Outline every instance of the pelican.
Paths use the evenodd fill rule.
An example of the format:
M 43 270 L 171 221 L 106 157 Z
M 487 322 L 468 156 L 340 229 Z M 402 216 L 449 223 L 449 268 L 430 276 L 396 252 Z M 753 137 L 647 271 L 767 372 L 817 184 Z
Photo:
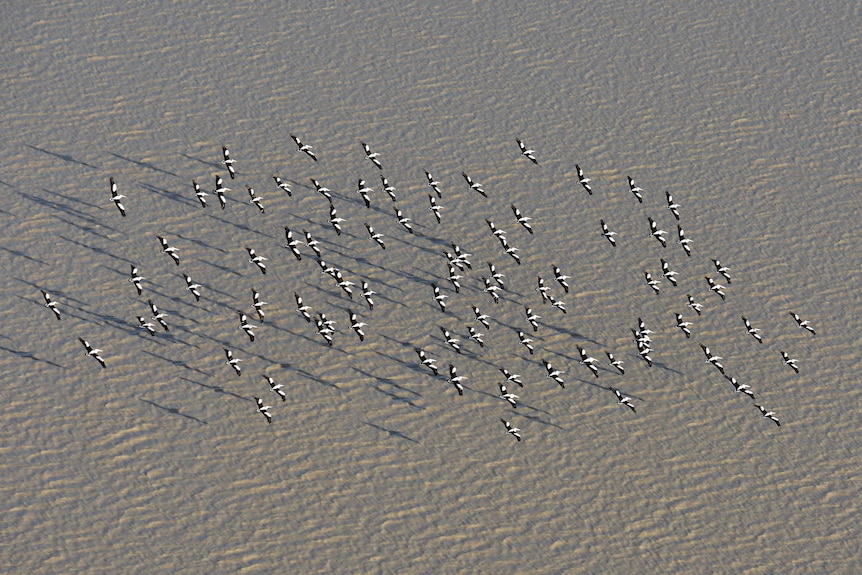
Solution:
M 229 173 L 231 179 L 235 179 L 235 170 L 233 166 L 236 160 L 230 158 L 230 154 L 228 149 L 226 146 L 222 146 L 223 156 L 223 160 L 221 163 L 225 166 Z
M 407 217 L 403 216 L 401 210 L 394 206 L 395 213 L 398 223 L 402 225 L 409 233 L 414 234 L 413 229 L 410 223 L 411 219 Z
M 600 220 L 602 231 L 602 236 L 606 237 L 612 246 L 616 247 L 616 240 L 614 237 L 616 234 L 616 232 L 610 231 L 604 221 L 605 220 Z
M 611 389 L 614 393 L 618 400 L 618 404 L 627 406 L 634 412 L 636 412 L 636 407 L 631 403 L 632 398 L 622 395 L 618 389 L 612 387 Z
M 250 198 L 249 203 L 253 204 L 258 208 L 260 213 L 265 213 L 265 209 L 262 203 L 262 198 L 256 195 L 254 190 L 251 186 L 246 186 Z
M 350 326 L 349 327 L 355 331 L 361 342 L 364 341 L 365 335 L 361 328 L 367 326 L 368 324 L 364 322 L 359 321 L 358 317 L 353 311 L 348 309 Z
M 728 284 L 731 284 L 731 277 L 729 271 L 729 266 L 724 266 L 726 265 L 721 264 L 720 260 L 716 259 L 711 259 L 715 267 L 717 272 L 724 277 Z
M 523 226 L 530 234 L 534 234 L 531 224 L 529 223 L 532 219 L 531 217 L 523 216 L 520 211 L 515 205 L 516 204 L 511 204 L 511 208 L 516 218 L 517 222 Z
M 264 415 L 268 423 L 271 423 L 272 419 L 271 415 L 269 411 L 273 406 L 265 405 L 261 398 L 255 397 L 258 412 Z
M 777 426 L 781 425 L 774 411 L 768 411 L 760 405 L 755 405 L 760 411 L 763 417 L 772 420 Z
M 547 286 L 545 286 L 543 278 L 541 276 L 537 276 L 537 280 L 538 286 L 535 291 L 539 292 L 542 298 L 543 303 L 546 303 L 547 301 L 549 289 Z
M 675 276 L 679 274 L 676 271 L 670 270 L 669 265 L 663 258 L 660 259 L 661 263 L 663 276 L 674 286 L 677 286 L 677 281 Z
M 279 177 L 275 175 L 272 175 L 273 180 L 274 180 L 277 187 L 286 192 L 288 196 L 292 196 L 292 192 L 288 184 Z
M 451 335 L 449 331 L 444 328 L 440 327 L 442 333 L 445 341 L 451 347 L 459 354 L 461 354 L 461 349 L 459 345 L 458 346 L 459 340 Z
M 257 266 L 260 270 L 262 274 L 266 275 L 266 266 L 263 262 L 267 260 L 265 257 L 256 255 L 255 250 L 251 248 L 246 247 L 249 257 L 249 263 L 252 263 Z
M 623 361 L 615 359 L 614 355 L 610 352 L 606 352 L 609 361 L 609 365 L 615 367 L 621 374 L 625 374 L 625 370 L 623 366 Z
M 722 300 L 725 300 L 725 293 L 722 291 L 725 286 L 716 283 L 708 276 L 704 276 L 709 286 L 710 291 L 715 293 L 720 296 Z
M 169 246 L 164 237 L 158 236 L 158 238 L 162 247 L 162 251 L 170 256 L 174 261 L 176 265 L 180 265 L 180 259 L 178 255 L 178 249 L 174 247 Z
M 481 278 L 484 284 L 484 288 L 483 291 L 490 294 L 493 299 L 495 304 L 499 304 L 499 297 L 497 292 L 501 289 L 499 285 L 493 285 L 490 279 L 483 276 L 482 278 Z
M 139 328 L 144 329 L 152 336 L 155 336 L 156 334 L 154 327 L 155 327 L 153 323 L 148 322 L 141 316 L 136 316 L 139 323 Z
M 658 228 L 657 223 L 650 217 L 648 217 L 650 228 L 650 235 L 656 238 L 664 248 L 667 244 L 664 236 L 667 232 Z
M 706 357 L 706 363 L 709 363 L 713 365 L 723 374 L 725 373 L 723 365 L 719 362 L 723 359 L 722 357 L 713 355 L 708 347 L 700 343 L 700 345 Z
M 312 146 L 303 143 L 299 138 L 292 134 L 290 136 L 295 143 L 299 151 L 304 153 L 309 156 L 312 160 L 317 161 L 318 159 L 315 154 L 312 150 Z
M 762 343 L 762 338 L 759 334 L 757 328 L 752 327 L 748 319 L 744 316 L 742 316 L 742 319 L 746 328 L 748 334 L 752 335 L 759 343 Z
M 420 364 L 429 368 L 435 376 L 439 374 L 438 369 L 435 364 L 436 360 L 428 357 L 422 349 L 418 348 L 414 348 L 415 352 L 417 353 L 420 360 Z
M 518 374 L 513 374 L 504 368 L 498 368 L 505 377 L 507 381 L 513 382 L 517 384 L 521 387 L 524 387 L 523 383 L 520 378 L 521 376 Z
M 513 408 L 517 408 L 517 399 L 519 399 L 518 395 L 508 392 L 507 388 L 503 383 L 499 383 L 500 394 L 498 397 L 508 402 Z
M 91 356 L 98 361 L 102 368 L 106 367 L 105 360 L 99 355 L 103 350 L 97 348 L 93 348 L 87 341 L 79 337 L 79 341 L 83 344 L 86 350 L 86 355 Z
M 226 205 L 225 193 L 231 191 L 231 189 L 224 186 L 222 177 L 216 174 L 215 179 L 215 188 L 214 193 L 216 194 L 220 204 L 221 209 L 224 210 Z
M 58 303 L 52 300 L 51 296 L 45 290 L 40 290 L 43 296 L 45 302 L 44 306 L 53 312 L 57 320 L 61 320 L 61 315 L 58 309 Z
M 754 400 L 755 396 L 748 385 L 740 383 L 733 377 L 725 376 L 728 381 L 733 385 L 736 393 L 743 393 L 749 396 Z
M 473 181 L 465 172 L 462 172 L 462 175 L 465 179 L 470 189 L 475 191 L 487 199 L 487 195 L 482 188 L 482 185 Z
M 468 378 L 465 376 L 457 376 L 457 370 L 454 365 L 450 363 L 449 366 L 449 377 L 447 378 L 447 382 L 455 386 L 457 390 L 459 395 L 463 395 L 464 388 L 463 387 L 462 382 Z
M 368 194 L 374 190 L 367 186 L 365 180 L 360 178 L 357 185 L 357 192 L 361 197 L 367 209 L 371 207 L 370 198 Z
M 372 162 L 378 169 L 382 170 L 383 168 L 381 163 L 378 159 L 380 155 L 380 153 L 372 152 L 369 146 L 364 142 L 360 142 L 362 146 L 365 153 L 365 158 Z
M 521 441 L 520 428 L 514 427 L 511 426 L 510 422 L 505 420 L 506 419 L 501 419 L 505 426 L 507 434 L 509 434 L 515 437 L 517 441 Z
M 331 204 L 332 201 L 331 190 L 321 185 L 317 179 L 311 178 L 310 180 L 315 187 L 317 193 L 319 193 L 325 197 Z
M 691 250 L 690 245 L 693 241 L 686 237 L 683 228 L 679 225 L 677 225 L 678 237 L 679 238 L 677 243 L 681 245 L 686 253 L 687 256 L 691 257 Z
M 118 194 L 116 185 L 113 177 L 111 177 L 110 180 L 111 199 L 115 204 L 123 217 L 127 216 L 126 215 L 125 209 L 121 201 L 121 200 L 125 198 L 126 196 Z
M 810 321 L 806 320 L 802 320 L 796 313 L 789 312 L 796 322 L 799 327 L 809 331 L 812 335 L 816 335 L 815 329 L 811 326 Z
M 536 332 L 538 331 L 538 325 L 537 320 L 542 317 L 535 314 L 530 307 L 525 307 L 526 318 L 532 327 L 533 331 Z
M 372 226 L 371 227 L 368 223 L 364 223 L 365 227 L 368 233 L 370 238 L 378 244 L 381 248 L 385 250 L 385 245 L 382 238 L 385 236 L 380 233 L 375 232 Z
M 330 204 L 330 217 L 329 221 L 333 228 L 340 237 L 342 230 L 340 224 L 347 221 L 343 218 L 338 217 L 336 209 L 334 205 Z
M 564 289 L 565 293 L 569 293 L 569 286 L 565 280 L 567 279 L 571 279 L 571 276 L 566 275 L 562 274 L 560 268 L 555 265 L 552 266 L 555 279 Z
M 386 177 L 381 175 L 381 182 L 384 192 L 389 196 L 392 201 L 396 201 L 395 190 L 397 189 L 393 186 L 391 186 Z
M 446 312 L 446 306 L 445 299 L 449 297 L 448 295 L 442 294 L 439 288 L 436 284 L 433 283 L 431 284 L 435 301 L 439 307 L 441 312 Z
M 363 280 L 361 284 L 362 290 L 362 294 L 368 305 L 370 310 L 373 310 L 374 304 L 373 299 L 370 297 L 377 292 L 372 291 L 369 286 L 367 282 Z
M 205 198 L 209 195 L 201 189 L 198 183 L 193 180 L 192 184 L 195 192 L 196 197 L 199 201 L 202 207 L 207 207 L 207 202 Z
M 252 287 L 253 301 L 252 307 L 255 309 L 260 321 L 263 322 L 265 318 L 265 313 L 263 310 L 263 306 L 269 303 L 261 300 L 259 292 Z
M 302 256 L 297 246 L 302 242 L 294 238 L 292 231 L 290 230 L 288 226 L 284 226 L 286 242 L 284 245 L 285 248 L 289 249 L 297 260 L 300 261 L 302 260 Z
M 248 323 L 248 319 L 246 314 L 242 312 L 239 312 L 240 322 L 240 328 L 246 333 L 252 343 L 253 341 L 254 343 L 255 337 L 254 330 L 257 326 Z
M 701 315 L 701 312 L 703 308 L 702 304 L 696 302 L 690 294 L 687 294 L 688 304 L 697 314 L 697 315 Z
M 443 208 L 437 204 L 435 199 L 432 195 L 428 195 L 430 205 L 429 209 L 432 211 L 438 224 L 442 223 L 441 222 L 440 210 Z
M 442 198 L 442 194 L 439 189 L 439 182 L 435 180 L 433 176 L 427 171 L 424 171 L 429 187 L 435 192 L 438 198 Z
M 163 318 L 167 317 L 167 314 L 160 312 L 158 308 L 151 300 L 147 300 L 152 313 L 153 314 L 152 319 L 156 320 L 165 331 L 169 331 L 169 327 Z
M 319 242 L 306 230 L 302 230 L 305 238 L 305 242 L 306 246 L 310 248 L 315 253 L 316 257 L 321 258 L 321 252 L 318 246 Z
M 578 183 L 581 184 L 588 193 L 588 194 L 592 195 L 592 190 L 589 184 L 590 180 L 589 178 L 585 177 L 584 172 L 580 166 L 577 164 L 575 165 L 576 169 L 578 178 Z
M 660 288 L 659 281 L 653 279 L 650 273 L 645 270 L 643 272 L 645 279 L 647 285 L 652 288 L 655 293 L 659 296 Z
M 671 194 L 668 190 L 665 192 L 667 203 L 667 208 L 674 216 L 677 221 L 679 221 L 680 217 L 678 209 L 681 207 L 679 204 L 675 203 Z
M 142 295 L 142 291 L 141 282 L 146 278 L 139 275 L 137 266 L 130 265 L 130 276 L 128 279 L 129 282 L 133 284 L 136 289 L 138 295 Z
M 797 364 L 798 360 L 794 358 L 790 358 L 786 352 L 782 351 L 780 353 L 785 364 L 792 368 L 798 375 L 799 371 Z
M 533 355 L 534 349 L 531 344 L 533 340 L 527 337 L 525 333 L 521 331 L 518 331 L 519 342 L 526 347 L 531 355 Z
M 579 363 L 587 366 L 591 371 L 595 377 L 599 377 L 598 369 L 595 364 L 598 363 L 596 359 L 588 355 L 585 350 L 581 346 L 577 346 L 578 351 L 581 359 L 580 359 Z
M 286 395 L 283 389 L 283 384 L 276 384 L 274 380 L 269 376 L 262 374 L 262 376 L 268 383 L 272 391 L 278 394 L 282 401 L 286 401 Z
M 545 359 L 541 359 L 544 365 L 547 372 L 547 378 L 553 379 L 563 388 L 565 388 L 565 383 L 561 376 L 565 372 L 557 369 L 552 366 L 552 364 Z
M 630 191 L 634 196 L 638 199 L 639 203 L 643 203 L 643 199 L 642 195 L 643 189 L 637 186 L 632 178 L 627 176 L 628 183 Z
M 187 285 L 186 289 L 195 297 L 196 301 L 200 301 L 200 294 L 199 290 L 202 286 L 199 284 L 194 282 L 190 276 L 184 274 L 184 278 Z
M 690 338 L 691 332 L 688 328 L 693 324 L 690 322 L 684 321 L 681 314 L 675 313 L 676 323 L 676 327 L 678 327 L 686 334 L 686 338 Z
M 490 325 L 488 322 L 489 316 L 480 312 L 479 308 L 476 306 L 471 306 L 476 319 L 480 323 L 487 329 L 490 329 Z
M 521 155 L 525 157 L 531 161 L 538 166 L 538 160 L 534 157 L 535 150 L 528 149 L 520 139 L 515 139 L 520 149 Z

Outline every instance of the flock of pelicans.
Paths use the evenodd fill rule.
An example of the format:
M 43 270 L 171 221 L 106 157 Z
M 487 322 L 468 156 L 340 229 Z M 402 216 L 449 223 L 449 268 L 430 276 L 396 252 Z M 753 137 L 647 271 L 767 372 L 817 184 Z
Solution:
M 298 260 L 302 260 L 301 244 L 313 253 L 322 273 L 331 276 L 337 286 L 352 300 L 356 283 L 345 278 L 340 270 L 325 261 L 318 241 L 305 229 L 301 240 L 285 225 L 285 248 Z M 320 311 L 314 316 L 299 294 L 294 292 L 297 312 L 329 346 L 333 346 L 334 321 Z M 448 274 L 446 279 L 456 294 L 460 293 L 462 273 L 471 268 L 470 255 L 452 242 L 452 252 L 446 251 Z M 651 331 L 639 317 L 637 329 L 631 330 L 639 358 L 652 368 Z M 706 345 L 700 344 L 707 363 L 712 365 L 732 384 L 734 391 L 755 399 L 753 389 L 726 373 L 720 356 L 715 355 Z M 157 335 L 156 325 L 168 332 L 167 316 L 148 298 L 151 317 L 137 316 L 138 326 L 152 337 Z M 484 291 L 496 305 L 505 286 L 504 277 L 492 263 L 488 263 L 488 274 L 481 277 Z M 520 397 L 509 390 L 509 384 L 524 387 L 521 376 L 498 366 L 504 380 L 498 384 L 500 398 L 516 409 Z M 343 218 L 339 217 L 333 201 L 332 192 L 316 179 L 310 178 L 315 190 L 329 202 L 329 224 L 339 237 L 342 233 Z M 689 257 L 692 243 L 679 223 L 681 207 L 669 192 L 665 192 L 666 206 L 677 222 L 677 242 Z M 384 175 L 380 155 L 361 142 L 366 159 L 379 169 L 382 189 L 394 203 L 397 199 L 395 189 Z M 440 183 L 426 170 L 429 208 L 437 222 L 441 222 Z M 503 252 L 521 265 L 519 250 L 509 244 L 505 231 L 486 218 L 490 234 L 500 242 Z M 470 340 L 484 348 L 483 336 L 478 325 L 490 329 L 489 316 L 471 304 L 477 326 L 467 326 Z M 554 296 L 542 277 L 538 275 L 536 291 L 544 304 L 566 313 L 566 304 Z M 462 396 L 467 376 L 459 375 L 455 365 L 449 362 L 447 382 Z M 217 174 L 212 192 L 224 210 L 231 190 Z M 578 344 L 579 362 L 599 378 L 598 360 Z M 416 346 L 419 365 L 439 377 L 438 361 Z M 448 295 L 434 282 L 428 287 L 441 312 L 446 313 Z M 348 309 L 350 327 L 362 342 L 366 339 L 362 328 L 367 326 L 354 311 Z M 648 216 L 649 234 L 666 248 L 668 232 L 659 228 L 658 223 Z M 178 267 L 181 262 L 179 250 L 159 235 L 160 248 Z M 548 377 L 564 388 L 563 372 L 543 357 L 542 361 Z M 252 306 L 261 324 L 265 321 L 264 306 L 269 304 L 252 288 Z M 515 219 L 530 235 L 534 233 L 531 220 L 512 203 L 511 209 Z M 235 162 L 227 147 L 223 147 L 221 161 L 232 180 L 236 178 Z M 102 350 L 79 338 L 86 351 L 103 368 L 107 367 Z M 115 182 L 110 178 L 111 200 L 124 218 L 127 212 Z M 250 263 L 265 275 L 267 258 L 246 247 Z M 240 328 L 253 343 L 256 327 L 241 310 L 239 316 Z M 608 386 L 618 403 L 636 412 L 634 400 L 613 386 Z M 442 339 L 457 355 L 462 353 L 459 339 L 441 326 Z M 370 208 L 372 189 L 360 178 L 356 191 L 366 208 Z M 226 363 L 239 377 L 242 373 L 241 359 L 225 346 Z M 533 332 L 538 331 L 540 318 L 528 304 L 524 309 L 524 320 Z M 568 294 L 570 277 L 554 264 L 552 268 L 555 282 Z M 708 290 L 724 300 L 726 287 L 713 277 L 705 276 Z M 132 264 L 128 280 L 141 296 L 145 279 Z M 58 302 L 46 291 L 42 290 L 44 304 L 60 321 L 62 317 Z M 370 312 L 374 309 L 373 292 L 367 281 L 361 280 L 360 292 Z M 672 286 L 677 286 L 677 273 L 661 258 L 662 278 Z M 731 280 L 730 268 L 717 259 L 712 259 L 717 274 L 730 286 Z M 385 251 L 384 235 L 365 222 L 367 236 Z M 316 162 L 318 158 L 312 147 L 291 134 L 299 151 Z M 410 235 L 414 233 L 411 222 L 396 205 L 393 210 L 397 221 Z M 259 397 L 254 397 L 259 412 L 271 423 L 273 407 Z M 263 200 L 250 186 L 246 186 L 250 204 L 265 214 Z M 517 330 L 518 340 L 530 355 L 534 354 L 533 341 L 524 330 Z M 284 388 L 267 375 L 262 375 L 270 390 L 286 401 Z M 199 301 L 203 286 L 183 274 L 189 292 Z M 626 374 L 623 362 L 606 350 L 607 364 L 621 374 Z M 644 270 L 646 286 L 659 295 L 663 283 Z M 617 234 L 600 219 L 601 234 L 615 248 Z M 193 180 L 192 187 L 201 207 L 206 208 L 209 195 Z M 516 139 L 521 155 L 534 164 L 539 164 L 534 151 Z M 577 164 L 578 183 L 590 195 L 594 194 L 589 179 Z M 487 198 L 483 186 L 461 172 L 469 189 Z M 644 191 L 628 176 L 629 192 L 642 204 Z M 692 324 L 676 313 L 676 326 L 689 338 Z M 758 330 L 743 316 L 744 329 L 758 342 L 764 342 Z M 521 441 L 521 430 L 502 417 L 506 433 Z M 790 311 L 796 325 L 816 335 L 810 322 Z M 762 416 L 781 426 L 777 414 L 754 402 Z M 276 187 L 292 197 L 292 188 L 282 178 L 272 175 Z M 798 374 L 797 360 L 781 350 L 782 362 Z M 687 293 L 688 306 L 699 316 L 704 306 Z

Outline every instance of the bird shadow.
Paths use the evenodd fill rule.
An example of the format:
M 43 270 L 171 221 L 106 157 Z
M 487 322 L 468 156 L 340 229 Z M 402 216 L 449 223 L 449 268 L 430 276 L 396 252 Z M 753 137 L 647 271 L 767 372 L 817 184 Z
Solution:
M 223 169 L 223 164 L 209 161 L 182 153 L 179 154 L 179 155 L 188 159 L 199 162 L 205 165 L 219 170 Z
M 229 395 L 241 400 L 246 401 L 252 402 L 253 400 L 230 391 L 228 391 L 221 387 L 221 386 L 205 384 L 185 377 L 180 377 L 180 379 L 199 386 L 225 395 Z
M 18 350 L 3 346 L 0 346 L 0 350 L 8 352 L 19 357 L 29 359 L 63 369 L 66 367 L 55 362 L 38 357 L 35 353 L 26 351 Z
M 141 167 L 146 168 L 168 175 L 175 177 L 179 177 L 178 175 L 172 172 L 159 168 L 151 163 L 150 162 L 135 160 L 121 155 L 113 152 L 109 152 L 109 154 L 117 158 L 134 164 Z
M 366 421 L 363 421 L 362 423 L 380 431 L 386 432 L 391 437 L 402 439 L 415 443 L 419 443 L 418 441 L 412 438 L 401 432 L 383 427 Z
M 198 202 L 190 200 L 192 199 L 175 191 L 157 187 L 154 185 L 147 183 L 139 182 L 138 185 L 143 189 L 161 196 L 167 197 L 177 202 L 193 208 L 198 205 Z
M 28 144 L 24 144 L 28 147 L 37 151 L 71 163 L 81 165 L 93 169 L 100 169 L 100 168 L 81 160 L 79 160 L 70 155 L 54 152 L 35 146 Z
M 157 408 L 165 411 L 174 415 L 180 416 L 191 420 L 204 425 L 208 424 L 208 422 L 187 414 L 181 413 L 178 408 L 167 407 L 146 399 L 139 398 L 139 400 L 143 402 L 151 405 Z

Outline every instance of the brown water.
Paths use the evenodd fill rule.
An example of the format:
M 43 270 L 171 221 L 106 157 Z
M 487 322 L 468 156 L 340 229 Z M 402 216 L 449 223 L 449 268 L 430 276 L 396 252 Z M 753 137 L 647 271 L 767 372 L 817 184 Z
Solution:
M 79 2 L 61 9 L 22 3 L 4 13 L 2 185 L 2 384 L 2 566 L 9 573 L 858 573 L 861 567 L 859 530 L 860 150 L 860 13 L 856 4 L 646 3 L 449 2 L 400 2 L 207 4 Z M 371 312 L 356 292 L 351 302 L 319 268 L 306 247 L 301 263 L 282 247 L 284 226 L 319 237 L 325 260 L 378 292 Z M 230 146 L 239 174 L 225 210 L 196 203 L 190 182 L 211 191 L 223 144 Z M 401 229 L 359 142 L 376 150 L 416 235 Z M 704 342 L 783 424 L 776 427 L 702 358 Z M 337 323 L 332 348 L 294 310 L 293 291 Z M 458 295 L 445 279 L 450 241 L 473 255 Z M 498 366 L 524 376 L 517 411 L 497 398 Z M 166 311 L 170 330 L 152 338 L 137 328 L 136 315 L 149 316 L 147 298 Z M 638 359 L 630 331 L 640 316 L 653 331 L 653 368 Z M 694 244 L 690 259 L 676 243 L 676 223 L 665 207 L 665 189 L 681 204 L 682 224 Z M 312 176 L 331 189 L 345 232 L 340 238 L 329 228 L 327 203 L 308 182 Z M 717 278 L 711 257 L 732 267 L 726 302 L 708 292 L 704 275 Z M 507 277 L 500 305 L 481 289 L 489 260 Z M 424 169 L 441 181 L 442 225 L 429 212 Z M 484 220 L 492 219 L 523 257 L 517 266 L 490 234 Z M 535 289 L 537 274 L 568 307 L 567 315 L 542 303 Z M 443 377 L 450 362 L 469 378 L 462 398 Z M 597 380 L 578 361 L 577 344 L 603 363 Z M 106 370 L 84 355 L 78 336 L 105 350 Z M 122 218 L 110 201 L 108 177 L 118 182 L 129 217 Z M 667 249 L 648 236 L 648 215 L 671 234 Z M 438 378 L 416 364 L 416 345 L 438 360 Z M 368 324 L 364 344 L 348 329 L 347 308 Z M 269 303 L 264 324 L 252 316 L 252 287 Z M 565 390 L 545 377 L 542 357 L 564 371 Z M 246 246 L 269 258 L 266 277 L 247 262 Z M 317 164 L 295 150 L 291 132 L 316 147 Z M 238 309 L 259 326 L 252 344 L 238 327 Z M 376 189 L 368 211 L 355 192 L 358 177 Z M 159 234 L 180 249 L 180 267 L 159 251 Z M 147 278 L 140 297 L 126 280 L 131 263 Z M 681 274 L 678 288 L 660 278 L 661 257 Z M 512 202 L 533 219 L 534 236 L 514 222 Z M 41 288 L 60 303 L 62 322 L 41 306 Z M 204 285 L 200 303 L 184 290 L 183 272 Z M 462 340 L 462 356 L 442 343 L 440 325 Z M 616 404 L 611 385 L 634 398 L 637 414 Z M 242 378 L 224 364 L 223 346 L 242 359 Z M 443 315 L 430 296 L 433 281 L 450 297 Z M 516 137 L 537 151 L 538 167 L 518 155 Z M 552 264 L 572 276 L 569 295 L 553 280 Z M 627 362 L 622 377 L 604 363 L 606 350 Z M 615 249 L 599 234 L 600 218 L 620 235 Z M 263 372 L 285 385 L 287 402 L 268 390 Z M 263 196 L 265 215 L 247 203 L 246 184 Z M 365 221 L 385 235 L 385 252 L 366 237 Z M 255 395 L 273 406 L 271 426 L 255 410 Z M 674 311 L 693 322 L 691 340 L 674 326 Z M 488 331 L 473 320 L 472 303 L 493 317 Z M 790 310 L 813 322 L 816 338 L 795 326 Z M 467 189 L 461 171 L 484 185 L 487 200 Z M 535 356 L 516 343 L 519 328 L 535 339 Z M 484 349 L 467 339 L 467 324 L 486 332 Z M 592 180 L 592 197 L 577 184 L 576 162 Z M 524 318 L 524 305 L 543 317 L 535 335 Z M 763 345 L 745 333 L 741 314 L 762 331 Z M 643 205 L 628 192 L 626 175 L 645 189 Z M 644 284 L 643 269 L 662 281 L 659 297 Z M 274 188 L 272 173 L 292 183 L 292 198 Z M 782 349 L 799 359 L 799 375 L 781 363 Z M 706 306 L 700 318 L 685 305 L 687 292 Z M 506 435 L 501 417 L 521 429 L 523 442 Z

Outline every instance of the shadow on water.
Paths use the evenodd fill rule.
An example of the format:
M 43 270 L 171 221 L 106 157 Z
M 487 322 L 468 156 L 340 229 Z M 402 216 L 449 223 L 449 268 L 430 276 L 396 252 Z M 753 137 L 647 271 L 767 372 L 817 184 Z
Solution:
M 412 438 L 401 432 L 383 427 L 366 421 L 363 421 L 362 423 L 380 431 L 386 432 L 391 437 L 402 439 L 415 443 L 419 443 L 420 442 Z
M 148 162 L 135 160 L 109 151 L 109 154 L 119 159 L 132 163 L 141 167 L 146 168 L 175 177 L 179 177 L 178 175 L 172 172 L 161 169 L 152 164 Z
M 79 160 L 67 154 L 63 154 L 54 152 L 35 146 L 28 144 L 24 144 L 29 148 L 60 159 L 68 162 L 84 166 L 93 169 L 101 169 L 98 167 L 90 164 L 81 160 Z
M 189 419 L 201 424 L 207 425 L 208 422 L 187 414 L 181 413 L 178 408 L 165 407 L 155 402 L 148 400 L 139 398 L 139 400 L 169 413 Z

